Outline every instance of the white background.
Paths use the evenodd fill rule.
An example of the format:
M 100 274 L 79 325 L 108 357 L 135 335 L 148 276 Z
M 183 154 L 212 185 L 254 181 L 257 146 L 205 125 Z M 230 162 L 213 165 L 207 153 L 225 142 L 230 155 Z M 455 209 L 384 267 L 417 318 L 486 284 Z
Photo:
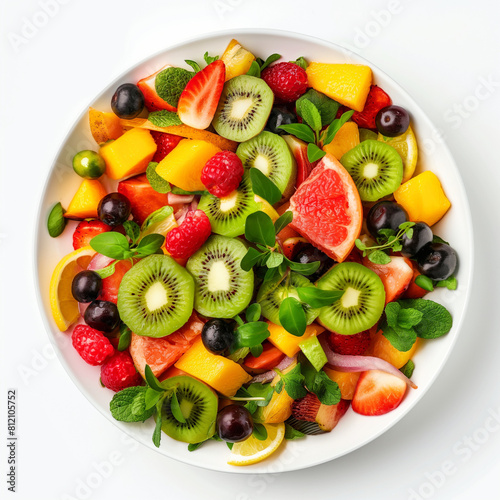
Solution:
M 462 1 L 358 0 L 343 1 L 241 0 L 158 1 L 46 0 L 48 15 L 43 14 L 43 0 L 2 0 L 0 42 L 1 58 L 0 269 L 1 338 L 0 447 L 0 496 L 31 500 L 135 498 L 210 498 L 238 500 L 284 499 L 290 497 L 354 499 L 455 499 L 498 498 L 500 467 L 500 393 L 498 389 L 500 345 L 500 307 L 498 288 L 498 251 L 500 240 L 498 225 L 500 167 L 497 154 L 500 110 L 499 4 L 491 0 Z M 341 44 L 367 58 L 402 85 L 431 118 L 453 154 L 466 185 L 472 211 L 476 256 L 472 297 L 461 336 L 443 372 L 422 401 L 394 428 L 367 446 L 333 462 L 299 472 L 261 476 L 243 476 L 209 472 L 172 461 L 133 442 L 99 414 L 77 390 L 53 354 L 36 305 L 33 276 L 33 230 L 40 193 L 53 158 L 74 120 L 100 90 L 126 69 L 152 53 L 190 37 L 222 29 L 243 28 L 277 28 L 313 35 Z M 18 389 L 18 473 L 16 494 L 7 492 L 6 397 L 8 387 Z

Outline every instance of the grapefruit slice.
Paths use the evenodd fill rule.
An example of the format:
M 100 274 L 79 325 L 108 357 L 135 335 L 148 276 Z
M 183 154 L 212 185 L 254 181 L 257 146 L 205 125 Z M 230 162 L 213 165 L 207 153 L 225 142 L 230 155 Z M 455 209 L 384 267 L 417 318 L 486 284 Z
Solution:
M 175 332 L 165 337 L 155 338 L 137 335 L 133 333 L 129 349 L 137 371 L 145 378 L 145 364 L 149 365 L 154 375 L 158 377 L 176 362 L 191 346 L 201 333 L 204 324 L 194 312 L 185 325 Z
M 298 188 L 290 200 L 290 210 L 293 214 L 293 219 L 290 226 L 307 239 L 316 247 L 338 262 L 342 262 L 347 257 L 360 233 L 362 224 L 362 206 L 358 191 L 351 177 L 345 168 L 332 156 L 327 154 L 318 164 L 311 174 Z

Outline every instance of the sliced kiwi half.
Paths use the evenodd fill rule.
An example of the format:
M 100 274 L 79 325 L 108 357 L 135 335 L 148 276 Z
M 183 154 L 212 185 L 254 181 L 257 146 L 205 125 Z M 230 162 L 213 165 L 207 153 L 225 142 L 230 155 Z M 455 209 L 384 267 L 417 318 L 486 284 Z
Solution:
M 257 168 L 276 185 L 283 194 L 283 198 L 288 198 L 293 192 L 297 172 L 297 168 L 295 160 L 285 140 L 280 136 L 268 131 L 263 131 L 258 135 L 238 146 L 236 153 L 241 160 L 245 168 Z
M 328 329 L 339 334 L 350 335 L 364 331 L 374 326 L 381 316 L 385 305 L 385 291 L 382 281 L 376 273 L 360 264 L 351 262 L 337 264 L 316 282 L 317 289 L 345 291 L 342 297 L 331 305 L 322 308 L 318 318 L 319 322 Z
M 173 439 L 189 443 L 198 443 L 210 438 L 215 434 L 215 428 L 218 406 L 218 398 L 214 391 L 202 382 L 188 376 L 176 376 L 166 380 L 160 384 L 166 390 L 161 405 L 162 431 Z M 179 404 L 172 412 L 172 401 L 174 393 Z M 179 409 L 182 416 L 177 413 Z
M 217 318 L 231 318 L 243 311 L 249 304 L 253 294 L 254 286 L 254 274 L 252 270 L 247 272 L 242 269 L 240 263 L 247 251 L 246 245 L 239 239 L 216 235 L 212 235 L 207 241 L 187 262 L 186 267 L 193 276 L 195 281 L 194 307 L 201 315 Z
M 260 304 L 262 309 L 262 315 L 271 322 L 276 324 L 281 325 L 279 318 L 279 311 L 280 305 L 285 298 L 290 297 L 294 297 L 300 301 L 296 288 L 299 287 L 315 287 L 306 277 L 294 272 L 290 272 L 288 276 L 283 279 L 281 278 L 263 283 L 257 295 L 257 300 Z M 307 304 L 303 303 L 304 311 L 306 315 L 306 320 L 308 325 L 312 323 L 318 315 L 320 310 L 312 308 Z
M 246 141 L 260 133 L 266 124 L 271 111 L 274 99 L 274 94 L 264 80 L 253 76 L 241 75 L 229 80 L 224 86 L 212 124 L 218 134 L 230 140 L 241 142 Z
M 374 140 L 365 140 L 343 155 L 341 159 L 341 163 L 347 170 L 353 179 L 359 192 L 362 201 L 373 202 L 391 194 L 398 188 L 402 181 L 403 175 L 403 164 L 399 153 L 390 145 Z
M 192 313 L 194 297 L 194 280 L 190 273 L 169 256 L 155 254 L 147 257 L 138 262 L 124 275 L 119 288 L 117 305 L 121 320 L 137 335 L 153 337 L 163 337 L 172 333 L 177 330 L 186 323 Z
M 205 212 L 211 222 L 212 232 L 229 237 L 233 237 L 241 235 L 245 232 L 245 223 L 247 216 L 261 209 L 262 205 L 252 190 L 252 184 L 248 172 L 246 172 L 237 190 L 233 191 L 230 195 L 224 198 L 219 198 L 213 195 L 209 194 L 202 195 L 198 207 Z

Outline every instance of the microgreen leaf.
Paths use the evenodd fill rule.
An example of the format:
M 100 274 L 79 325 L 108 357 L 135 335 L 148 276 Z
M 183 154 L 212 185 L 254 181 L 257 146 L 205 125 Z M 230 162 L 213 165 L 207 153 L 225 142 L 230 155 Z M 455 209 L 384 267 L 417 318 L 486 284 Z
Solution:
M 257 439 L 263 441 L 267 439 L 268 435 L 267 431 L 264 425 L 257 423 L 254 422 L 253 429 L 253 436 Z
M 101 277 L 101 279 L 104 279 L 114 274 L 116 265 L 118 261 L 113 261 L 111 264 L 101 269 L 95 270 L 93 271 Z
M 256 322 L 260 319 L 262 310 L 261 305 L 257 302 L 250 304 L 247 308 L 245 312 L 245 315 L 247 322 Z
M 285 374 L 275 367 L 274 371 L 280 376 L 280 379 L 275 386 L 275 390 L 278 394 L 281 393 L 284 388 L 289 396 L 293 399 L 299 399 L 307 395 L 307 391 L 304 386 L 304 376 L 301 372 L 301 365 L 299 362 L 292 370 Z
M 54 238 L 62 234 L 67 223 L 67 220 L 64 216 L 65 211 L 62 206 L 60 202 L 57 202 L 51 210 L 48 217 L 47 224 L 47 228 L 50 236 Z
M 110 403 L 110 411 L 113 417 L 117 420 L 127 422 L 142 422 L 150 418 L 154 411 L 146 409 L 145 399 L 146 387 L 140 386 L 133 386 L 135 387 L 130 387 L 116 393 L 113 397 Z M 138 410 L 143 407 L 143 412 Z
M 156 170 L 158 163 L 154 162 L 150 162 L 146 170 L 146 176 L 153 190 L 161 194 L 165 194 L 171 191 L 170 183 L 163 178 L 158 174 L 157 174 Z
M 301 364 L 301 371 L 304 376 L 304 383 L 308 390 L 316 395 L 322 404 L 329 405 L 334 405 L 340 402 L 341 394 L 338 384 L 330 379 L 326 373 L 323 370 L 317 371 L 308 360 Z
M 291 334 L 297 336 L 301 336 L 304 334 L 307 324 L 306 315 L 301 303 L 295 297 L 286 297 L 281 303 L 279 309 L 279 320 L 282 326 Z
M 342 114 L 342 115 L 339 119 L 335 119 L 329 126 L 324 136 L 323 141 L 323 146 L 331 143 L 337 133 L 340 129 L 352 116 L 354 112 L 352 110 Z
M 440 237 L 436 235 L 433 235 L 432 243 L 441 243 L 449 245 L 449 243 Z
M 243 347 L 252 347 L 260 344 L 270 336 L 267 322 L 257 321 L 255 322 L 247 323 L 240 326 L 235 330 L 233 343 L 231 351 L 234 351 Z
M 246 74 L 247 75 L 249 76 L 260 77 L 261 73 L 261 71 L 258 62 L 254 60 L 251 64 L 249 69 Z
M 251 268 L 258 263 L 262 255 L 259 251 L 252 247 L 250 247 L 245 255 L 242 259 L 240 263 L 241 268 L 245 271 L 250 271 Z
M 263 278 L 263 281 L 267 282 L 274 279 L 279 272 L 279 268 L 268 268 Z
M 289 265 L 290 269 L 303 275 L 307 276 L 315 273 L 319 268 L 321 264 L 319 261 L 304 264 L 292 261 L 287 259 L 287 264 Z
M 300 438 L 305 437 L 305 434 L 293 428 L 292 426 L 285 422 L 285 434 L 284 439 L 287 440 L 292 440 Z
M 155 446 L 159 448 L 161 440 L 161 435 L 162 415 L 161 410 L 163 402 L 163 400 L 161 400 L 157 403 L 156 408 L 156 423 L 152 438 L 152 440 Z
M 154 390 L 159 392 L 163 392 L 165 390 L 164 389 L 161 384 L 153 373 L 149 365 L 147 363 L 145 366 L 145 378 L 148 385 Z
M 219 56 L 210 56 L 208 52 L 208 50 L 204 55 L 204 59 L 207 65 L 208 65 L 215 61 L 219 59 Z
M 170 409 L 172 413 L 172 414 L 177 421 L 181 423 L 186 423 L 186 420 L 181 410 L 178 399 L 176 395 L 176 394 L 175 390 L 172 394 L 170 401 Z
M 308 160 L 310 163 L 314 163 L 315 161 L 319 160 L 325 156 L 326 152 L 324 151 L 315 144 L 313 143 L 309 143 L 307 147 L 307 154 Z
M 250 168 L 250 180 L 251 178 L 253 192 L 257 195 L 261 197 L 272 205 L 281 200 L 282 194 L 278 187 L 267 177 L 257 168 Z
M 146 409 L 150 409 L 154 407 L 158 402 L 163 395 L 164 391 L 160 392 L 155 390 L 150 387 L 147 387 L 145 394 L 145 403 Z
M 266 261 L 266 266 L 269 268 L 275 268 L 279 267 L 284 260 L 284 258 L 283 254 L 276 252 L 270 252 L 269 256 Z
M 160 234 L 153 233 L 147 235 L 141 239 L 136 249 L 137 254 L 142 257 L 156 253 L 160 249 L 163 244 L 165 240 L 164 236 Z
M 250 351 L 253 357 L 259 357 L 263 352 L 263 348 L 262 344 L 260 344 L 250 347 Z
M 332 290 L 325 290 L 319 289 L 315 287 L 297 287 L 296 290 L 301 301 L 308 304 L 313 308 L 319 308 L 331 305 L 342 297 L 344 291 Z
M 132 331 L 128 328 L 126 324 L 122 323 L 120 326 L 120 335 L 119 339 L 118 348 L 119 351 L 123 351 L 129 347 L 131 341 Z
M 411 378 L 411 377 L 413 374 L 415 367 L 415 366 L 414 362 L 410 359 L 404 366 L 400 368 L 400 370 L 407 378 Z
M 176 186 L 172 186 L 170 191 L 174 194 L 181 195 L 203 195 L 208 194 L 210 193 L 206 190 L 200 191 L 187 191 L 180 188 Z
M 300 107 L 300 114 L 303 119 L 308 126 L 314 131 L 318 132 L 322 127 L 322 122 L 320 113 L 317 107 L 309 100 L 302 100 Z
M 261 64 L 260 70 L 262 71 L 271 64 L 281 58 L 281 55 L 276 53 L 272 54 Z
M 312 129 L 308 125 L 304 124 L 292 123 L 293 124 L 280 125 L 278 128 L 283 130 L 289 134 L 293 135 L 298 138 L 308 143 L 315 143 L 315 135 Z
M 126 220 L 123 224 L 124 230 L 125 228 L 126 235 L 130 238 L 132 245 L 136 244 L 137 241 L 140 235 L 140 229 L 139 225 L 135 222 L 130 220 Z
M 114 259 L 121 260 L 131 257 L 132 253 L 129 247 L 129 243 L 125 235 L 118 232 L 111 231 L 99 234 L 90 240 L 90 246 L 97 252 L 101 254 Z
M 303 118 L 301 112 L 302 102 L 305 100 L 312 102 L 316 107 L 321 115 L 322 125 L 325 126 L 329 125 L 335 118 L 340 106 L 338 103 L 325 95 L 313 89 L 310 89 L 296 101 L 296 106 L 297 114 Z
M 391 261 L 391 257 L 381 250 L 376 250 L 370 253 L 369 252 L 368 258 L 372 263 L 382 265 L 386 265 L 390 263 Z
M 292 62 L 292 63 L 297 65 L 306 71 L 308 64 L 305 58 L 301 56 L 297 60 L 293 61 L 289 61 Z
M 429 277 L 422 275 L 418 275 L 415 279 L 415 284 L 421 288 L 429 292 L 434 290 L 434 286 L 433 282 Z
M 245 227 L 245 238 L 249 241 L 256 243 L 260 243 L 269 247 L 273 247 L 276 243 L 274 225 L 270 217 L 262 211 L 258 211 L 249 215 L 246 220 Z
M 275 233 L 277 234 L 289 224 L 293 219 L 293 213 L 290 211 L 285 211 L 274 223 Z
M 456 277 L 452 275 L 448 278 L 444 280 L 438 281 L 435 282 L 435 286 L 438 287 L 444 287 L 450 290 L 456 290 L 457 288 L 457 282 Z
M 182 122 L 179 117 L 175 112 L 164 110 L 159 110 L 161 111 L 156 111 L 149 113 L 148 117 L 148 121 L 150 121 L 154 126 L 159 127 L 167 127 L 171 126 L 182 125 Z
M 202 70 L 201 69 L 198 63 L 192 60 L 185 60 L 185 63 L 192 67 L 195 73 L 196 73 Z

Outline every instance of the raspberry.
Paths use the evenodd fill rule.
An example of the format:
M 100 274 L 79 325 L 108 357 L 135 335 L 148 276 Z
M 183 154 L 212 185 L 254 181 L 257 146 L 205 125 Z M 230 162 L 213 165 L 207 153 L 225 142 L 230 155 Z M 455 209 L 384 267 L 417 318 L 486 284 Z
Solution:
M 129 353 L 125 351 L 121 352 L 116 350 L 115 354 L 104 363 L 101 368 L 101 380 L 104 386 L 116 392 L 132 386 L 140 385 L 142 380 L 140 375 L 136 370 L 132 359 Z
M 262 73 L 262 78 L 269 86 L 279 101 L 287 103 L 295 101 L 306 92 L 308 85 L 307 75 L 304 69 L 294 63 L 288 62 L 281 62 L 265 69 Z
M 244 173 L 244 169 L 241 160 L 235 153 L 228 151 L 222 151 L 214 155 L 205 165 L 202 170 L 201 180 L 211 194 L 220 198 L 226 197 L 237 188 L 241 181 Z
M 114 348 L 108 339 L 99 331 L 85 325 L 77 325 L 73 331 L 72 336 L 72 344 L 84 361 L 91 365 L 95 366 L 103 364 L 106 359 L 113 354 Z
M 329 335 L 327 339 L 329 345 L 334 352 L 344 355 L 363 355 L 370 345 L 371 339 L 369 331 L 368 330 L 352 335 L 343 335 L 332 332 Z
M 201 210 L 198 210 L 189 212 L 179 227 L 173 229 L 167 233 L 166 240 L 166 249 L 170 255 L 175 258 L 188 258 L 200 248 L 211 234 L 211 224 L 206 214 Z
M 152 160 L 154 162 L 159 162 L 163 160 L 177 145 L 182 139 L 182 137 L 166 133 L 155 131 L 151 131 L 151 134 L 154 140 L 157 145 L 157 149 L 154 156 Z

